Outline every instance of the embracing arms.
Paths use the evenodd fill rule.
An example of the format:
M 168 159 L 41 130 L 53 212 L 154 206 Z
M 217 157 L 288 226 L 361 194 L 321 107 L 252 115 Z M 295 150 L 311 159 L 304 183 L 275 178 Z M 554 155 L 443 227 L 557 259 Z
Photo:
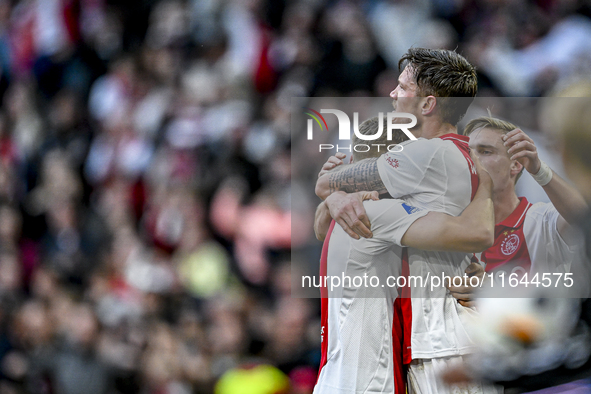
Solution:
M 481 166 L 478 160 L 474 159 L 480 180 L 477 192 L 473 200 L 460 216 L 456 217 L 440 212 L 430 212 L 425 216 L 418 219 L 411 225 L 402 238 L 402 245 L 428 250 L 471 252 L 479 252 L 486 249 L 492 245 L 494 240 L 494 210 L 492 200 L 492 181 L 489 175 Z M 367 238 L 371 237 L 370 223 L 363 207 L 363 201 L 369 199 L 378 200 L 378 193 L 364 191 L 351 193 L 337 192 L 333 193 L 317 207 L 314 227 L 317 238 L 323 241 L 332 218 L 353 238 L 358 239 L 360 235 Z
M 332 171 L 327 172 L 320 176 L 317 182 L 315 191 L 317 196 L 324 200 L 331 194 L 337 191 L 341 191 L 349 193 L 364 191 L 376 191 L 380 194 L 386 194 L 387 190 L 380 177 L 377 164 L 378 158 L 369 158 L 352 164 L 342 165 Z

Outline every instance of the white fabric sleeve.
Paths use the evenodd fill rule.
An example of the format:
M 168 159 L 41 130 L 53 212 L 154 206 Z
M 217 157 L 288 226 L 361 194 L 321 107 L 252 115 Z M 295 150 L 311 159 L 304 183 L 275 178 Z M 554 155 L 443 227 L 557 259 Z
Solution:
M 388 247 L 393 244 L 401 246 L 401 240 L 408 229 L 415 221 L 429 213 L 429 211 L 412 206 L 399 199 L 387 199 L 378 201 L 369 201 L 363 202 L 371 224 L 371 228 L 373 235 L 372 239 L 376 248 Z
M 547 272 L 551 272 L 560 268 L 568 272 L 573 259 L 577 253 L 577 247 L 569 246 L 558 232 L 557 223 L 559 213 L 551 203 L 535 203 L 527 212 L 524 224 L 524 233 L 532 262 L 532 272 L 538 271 Z
M 437 139 L 430 140 L 422 139 L 406 141 L 402 143 L 403 149 L 401 152 L 387 152 L 377 159 L 377 166 L 380 177 L 390 195 L 395 198 L 399 198 L 408 195 L 423 192 L 427 190 L 422 190 L 425 185 L 424 179 L 428 172 L 432 172 L 427 175 L 431 178 L 438 178 L 437 172 L 445 170 L 440 157 L 444 153 L 440 152 L 443 140 Z

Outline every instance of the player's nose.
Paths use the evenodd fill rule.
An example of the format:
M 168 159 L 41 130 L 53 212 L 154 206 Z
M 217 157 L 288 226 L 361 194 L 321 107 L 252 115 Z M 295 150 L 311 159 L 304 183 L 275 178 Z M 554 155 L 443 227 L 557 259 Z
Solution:
M 397 99 L 398 95 L 398 87 L 395 88 L 395 89 L 390 92 L 390 97 L 393 99 Z

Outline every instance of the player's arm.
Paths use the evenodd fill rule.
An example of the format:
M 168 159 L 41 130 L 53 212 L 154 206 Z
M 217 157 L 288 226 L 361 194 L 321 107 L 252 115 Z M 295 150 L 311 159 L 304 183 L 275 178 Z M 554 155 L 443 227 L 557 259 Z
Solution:
M 374 193 L 365 191 L 353 193 L 347 193 L 338 191 L 334 193 L 328 193 L 316 210 L 314 228 L 317 239 L 323 240 L 328 230 L 332 217 L 343 228 L 345 232 L 355 239 L 359 239 L 360 236 L 367 238 L 371 237 L 370 224 L 362 203 L 363 199 L 374 199 Z M 342 153 L 337 152 L 335 156 L 331 156 L 323 166 L 318 175 L 318 179 L 328 179 L 333 172 L 339 171 L 343 166 L 343 159 L 347 156 Z M 318 195 L 318 182 L 316 188 Z
M 430 146 L 426 147 L 421 144 L 411 145 L 407 144 L 404 148 L 404 152 L 395 152 L 396 158 L 388 156 L 389 162 L 383 155 L 378 158 L 370 158 L 345 166 L 338 157 L 331 158 L 323 167 L 316 184 L 316 194 L 325 201 L 330 195 L 338 193 L 353 193 L 363 191 L 376 191 L 380 196 L 391 197 L 393 192 L 401 196 L 409 194 L 416 190 L 418 184 L 423 177 L 424 173 L 430 166 L 431 159 L 434 155 L 430 150 Z M 358 216 L 358 212 L 365 216 L 365 209 L 358 199 L 350 196 L 347 204 L 340 204 L 338 209 L 331 208 L 331 216 L 349 233 L 349 229 L 359 236 L 366 237 L 370 229 L 364 225 L 363 217 Z M 393 170 L 404 163 L 408 163 L 412 171 Z M 386 186 L 379 173 L 385 171 L 388 177 L 387 182 L 390 186 Z M 392 168 L 387 167 L 384 171 L 384 165 L 380 160 L 387 161 Z M 425 154 L 426 150 L 430 154 Z M 341 198 L 341 202 L 346 200 Z M 393 188 L 394 183 L 397 187 Z
M 324 199 L 335 194 L 341 194 L 336 208 L 327 203 L 333 218 L 350 234 L 349 230 L 362 237 L 367 237 L 370 232 L 367 224 L 365 209 L 359 198 L 352 196 L 345 197 L 340 193 L 353 193 L 361 191 L 375 191 L 382 197 L 400 196 L 412 194 L 420 191 L 419 186 L 426 172 L 430 172 L 431 176 L 438 176 L 437 167 L 432 165 L 434 158 L 441 158 L 441 152 L 437 146 L 433 145 L 427 140 L 411 141 L 404 146 L 404 152 L 386 153 L 378 158 L 366 159 L 350 165 L 339 165 L 318 178 L 316 189 L 317 195 Z M 383 180 L 382 175 L 388 178 Z M 331 163 L 326 164 L 332 167 Z
M 314 230 L 316 238 L 320 241 L 324 241 L 328 231 L 332 218 L 330 217 L 330 213 L 324 201 L 318 205 L 315 213 L 314 226 Z
M 529 137 L 520 129 L 516 129 L 506 134 L 503 138 L 505 147 L 509 147 L 508 152 L 511 156 L 511 159 L 519 161 L 530 174 L 541 184 L 549 199 L 560 215 L 557 221 L 557 229 L 560 235 L 566 240 L 569 238 L 569 223 L 574 223 L 583 215 L 587 212 L 589 208 L 580 192 L 572 186 L 547 166 L 540 160 L 533 140 Z
M 552 170 L 549 170 L 553 172 L 552 179 L 547 185 L 543 187 L 550 200 L 560 215 L 557 220 L 557 229 L 559 233 L 567 243 L 577 242 L 572 236 L 574 232 L 570 231 L 572 224 L 576 223 L 577 219 L 585 215 L 589 208 L 580 192 L 572 186 Z
M 318 206 L 315 213 L 314 226 L 315 237 L 320 241 L 324 241 L 332 220 L 329 209 L 323 200 Z M 347 156 L 340 152 L 336 152 L 335 156 L 331 156 L 323 166 L 318 174 L 318 178 L 331 171 L 336 167 L 343 164 L 343 159 Z
M 335 221 L 343 228 L 348 235 L 355 239 L 359 239 L 359 235 L 351 228 L 356 228 L 362 232 L 362 236 L 369 239 L 372 235 L 370 229 L 370 224 L 362 204 L 364 200 L 372 200 L 377 201 L 379 198 L 377 192 L 370 192 L 364 191 L 362 192 L 350 193 L 338 192 L 331 195 L 317 207 L 314 224 L 314 231 L 318 240 L 323 241 L 329 229 L 332 218 L 335 217 Z M 354 222 L 353 216 L 357 217 L 358 222 Z M 346 209 L 353 209 L 350 215 Z
M 387 190 L 379 175 L 377 163 L 378 158 L 369 158 L 352 164 L 342 165 L 323 175 L 318 178 L 315 190 L 317 196 L 324 200 L 331 194 L 337 191 L 342 191 L 348 193 L 363 191 L 376 191 L 380 194 L 386 194 Z
M 318 178 L 315 193 L 323 200 L 329 195 L 337 191 L 341 191 L 349 193 L 363 191 L 377 191 L 379 195 L 387 195 L 396 198 L 425 191 L 421 182 L 427 176 L 439 176 L 444 174 L 440 170 L 445 150 L 438 139 L 431 140 L 422 139 L 413 141 L 406 141 L 401 144 L 402 150 L 394 152 L 387 152 L 376 158 L 370 158 L 346 165 L 339 165 Z
M 492 199 L 492 181 L 489 175 L 481 166 L 476 158 L 474 161 L 479 175 L 479 186 L 473 200 L 460 216 L 456 217 L 438 212 L 430 212 L 425 216 L 416 220 L 409 228 L 401 239 L 402 245 L 425 250 L 440 251 L 480 252 L 489 248 L 494 242 L 494 209 Z

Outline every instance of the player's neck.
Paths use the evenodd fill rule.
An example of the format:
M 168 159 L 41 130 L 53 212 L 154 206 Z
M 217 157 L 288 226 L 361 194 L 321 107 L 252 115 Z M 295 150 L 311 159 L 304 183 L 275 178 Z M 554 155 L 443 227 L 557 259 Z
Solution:
M 493 193 L 493 204 L 494 208 L 495 220 L 496 224 L 500 223 L 506 219 L 519 205 L 520 201 L 512 188 L 511 190 L 495 191 Z

